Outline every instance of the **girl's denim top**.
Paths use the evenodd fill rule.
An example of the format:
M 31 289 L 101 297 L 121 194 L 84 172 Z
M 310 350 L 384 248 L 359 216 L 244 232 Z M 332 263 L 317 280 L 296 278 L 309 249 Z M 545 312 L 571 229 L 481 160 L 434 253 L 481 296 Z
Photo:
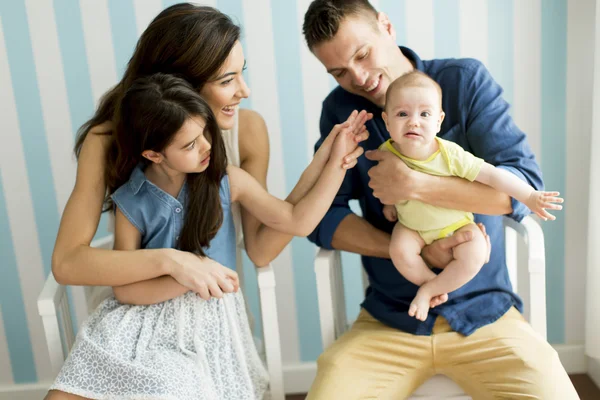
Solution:
M 188 191 L 185 182 L 177 198 L 173 197 L 149 181 L 146 177 L 141 166 L 137 166 L 133 171 L 128 181 L 114 192 L 111 197 L 115 204 L 132 224 L 138 229 L 142 236 L 141 245 L 142 249 L 176 248 L 185 217 Z M 226 174 L 220 182 L 220 197 L 223 213 L 223 222 L 215 237 L 211 241 L 209 247 L 204 249 L 205 254 L 210 258 L 231 269 L 236 270 L 236 240 L 235 229 L 231 209 L 230 184 Z M 205 212 L 213 212 L 211 209 Z

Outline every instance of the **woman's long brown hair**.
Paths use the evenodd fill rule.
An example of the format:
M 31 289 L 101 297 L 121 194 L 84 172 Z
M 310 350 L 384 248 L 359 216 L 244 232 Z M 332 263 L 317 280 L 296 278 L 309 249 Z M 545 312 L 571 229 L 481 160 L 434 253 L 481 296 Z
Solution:
M 178 248 L 204 256 L 203 247 L 208 247 L 211 239 L 215 236 L 223 221 L 223 215 L 219 192 L 221 180 L 225 174 L 227 163 L 225 145 L 215 117 L 209 106 L 189 83 L 174 76 L 160 73 L 135 80 L 124 94 L 116 110 L 114 122 L 113 140 L 109 149 L 107 169 L 111 175 L 111 181 L 120 184 L 126 183 L 134 168 L 141 163 L 151 163 L 141 155 L 146 149 L 161 153 L 171 143 L 187 119 L 197 117 L 205 121 L 204 133 L 211 145 L 211 159 L 208 167 L 204 172 L 187 174 L 188 193 L 184 225 L 180 234 Z
M 92 127 L 110 121 L 114 122 L 114 116 L 118 102 L 136 79 L 158 73 L 171 74 L 185 79 L 198 93 L 203 86 L 215 76 L 223 65 L 240 36 L 240 29 L 228 16 L 213 8 L 184 3 L 172 6 L 162 11 L 150 24 L 141 36 L 121 81 L 104 95 L 93 117 L 79 129 L 74 152 L 78 157 L 86 136 Z M 108 192 L 111 193 L 120 186 L 120 182 L 112 181 L 113 173 L 107 170 L 105 174 Z M 112 205 L 108 196 L 104 204 L 104 211 L 111 209 Z

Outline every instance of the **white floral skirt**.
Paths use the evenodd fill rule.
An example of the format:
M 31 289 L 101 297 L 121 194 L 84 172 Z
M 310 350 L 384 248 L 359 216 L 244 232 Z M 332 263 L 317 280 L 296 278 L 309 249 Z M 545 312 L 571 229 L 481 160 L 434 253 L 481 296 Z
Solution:
M 62 391 L 94 399 L 142 399 L 221 400 L 264 399 L 268 390 L 268 375 L 257 352 L 249 327 L 242 292 L 238 291 L 218 299 L 204 300 L 192 292 L 165 302 L 149 306 L 136 306 L 120 304 L 113 296 L 103 301 L 80 329 L 75 344 L 51 389 Z

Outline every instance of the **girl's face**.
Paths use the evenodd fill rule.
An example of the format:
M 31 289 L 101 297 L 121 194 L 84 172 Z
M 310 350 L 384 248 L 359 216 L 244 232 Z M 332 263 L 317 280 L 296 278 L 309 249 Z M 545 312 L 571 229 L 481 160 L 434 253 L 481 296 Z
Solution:
M 184 123 L 180 129 L 176 134 L 172 142 L 165 148 L 161 154 L 161 160 L 172 170 L 182 173 L 199 173 L 204 171 L 209 167 L 211 145 L 208 134 L 205 130 L 206 123 L 202 117 L 190 117 Z
M 225 130 L 233 128 L 234 122 L 234 115 L 242 99 L 249 97 L 250 91 L 241 73 L 245 68 L 245 60 L 242 48 L 241 43 L 237 41 L 224 64 L 214 79 L 206 83 L 200 92 L 201 96 L 206 100 L 215 115 L 218 124 L 221 129 Z

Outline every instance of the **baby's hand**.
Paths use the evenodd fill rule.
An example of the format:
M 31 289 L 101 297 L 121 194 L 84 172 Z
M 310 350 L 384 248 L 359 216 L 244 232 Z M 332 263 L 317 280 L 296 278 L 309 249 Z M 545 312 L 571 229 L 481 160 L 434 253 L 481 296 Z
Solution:
M 393 222 L 397 221 L 397 211 L 395 206 L 393 205 L 384 205 L 383 209 L 383 213 L 385 217 L 388 221 Z
M 559 204 L 564 202 L 564 199 L 558 197 L 560 193 L 556 192 L 535 191 L 531 193 L 531 194 L 526 204 L 533 212 L 544 220 L 554 220 L 557 218 L 555 216 L 547 212 L 546 209 L 555 210 L 561 210 L 562 206 Z

